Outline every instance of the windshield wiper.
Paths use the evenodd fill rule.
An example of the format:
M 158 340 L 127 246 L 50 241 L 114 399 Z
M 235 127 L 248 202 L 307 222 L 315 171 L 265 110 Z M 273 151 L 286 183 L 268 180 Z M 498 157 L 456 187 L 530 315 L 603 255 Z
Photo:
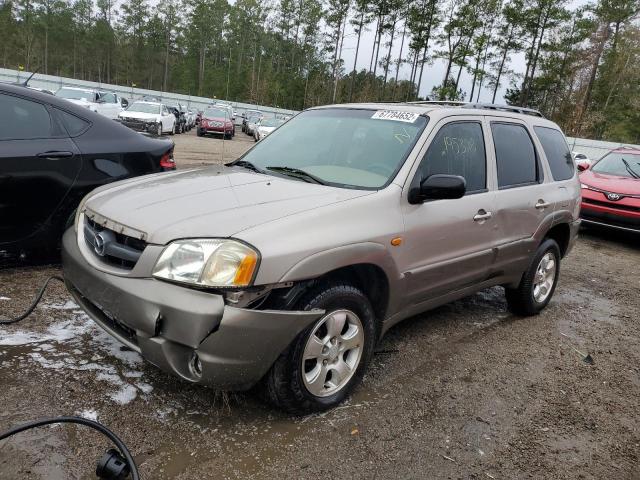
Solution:
M 303 170 L 291 167 L 281 166 L 267 166 L 266 169 L 272 171 L 290 176 L 296 178 L 298 178 L 309 183 L 314 183 L 322 185 L 327 185 L 327 183 L 319 178 Z
M 640 178 L 640 174 L 639 174 L 631 168 L 630 164 L 623 158 L 621 158 L 621 159 L 625 166 L 627 171 L 631 174 L 633 178 L 639 179 Z
M 237 160 L 235 161 L 227 164 L 224 166 L 238 166 L 259 173 L 264 173 L 263 170 L 262 170 L 257 167 L 252 163 L 248 161 L 242 160 Z

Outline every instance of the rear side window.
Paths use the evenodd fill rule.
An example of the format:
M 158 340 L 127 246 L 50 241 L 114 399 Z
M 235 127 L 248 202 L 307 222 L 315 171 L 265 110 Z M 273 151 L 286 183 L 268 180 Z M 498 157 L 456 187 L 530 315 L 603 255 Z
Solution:
M 539 178 L 538 164 L 534 145 L 525 127 L 516 124 L 500 123 L 492 123 L 491 127 L 495 150 L 497 164 L 498 188 L 505 188 L 529 185 L 538 182 Z
M 573 160 L 567 144 L 561 132 L 555 129 L 544 127 L 533 127 L 541 143 L 550 167 L 554 180 L 559 181 L 566 180 L 572 178 L 575 172 L 575 168 Z M 575 158 L 580 158 L 577 154 Z
M 486 157 L 482 126 L 477 122 L 453 122 L 442 127 L 435 136 L 421 162 L 418 173 L 422 180 L 434 174 L 441 174 L 458 175 L 465 178 L 468 192 L 472 193 L 486 189 Z
M 56 109 L 56 111 L 60 118 L 67 132 L 70 137 L 74 137 L 81 134 L 89 125 L 89 122 L 86 121 L 64 111 Z
M 10 95 L 0 94 L 0 136 L 0 140 L 23 140 L 45 138 L 51 138 L 53 135 L 53 127 L 50 115 L 45 106 L 39 103 Z

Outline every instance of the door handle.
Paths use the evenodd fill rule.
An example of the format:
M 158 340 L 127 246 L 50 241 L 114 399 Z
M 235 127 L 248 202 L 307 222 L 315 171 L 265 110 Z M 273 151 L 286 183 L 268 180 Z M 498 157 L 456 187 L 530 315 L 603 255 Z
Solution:
M 536 209 L 544 209 L 550 206 L 550 203 L 543 201 L 545 200 L 539 199 L 535 206 Z
M 42 158 L 49 160 L 56 160 L 64 158 L 69 158 L 74 156 L 73 152 L 65 151 L 46 151 L 48 152 L 43 152 L 36 155 L 37 157 Z
M 490 219 L 492 216 L 492 212 L 487 212 L 483 209 L 482 209 L 478 211 L 478 212 L 473 218 L 474 221 L 479 222 Z

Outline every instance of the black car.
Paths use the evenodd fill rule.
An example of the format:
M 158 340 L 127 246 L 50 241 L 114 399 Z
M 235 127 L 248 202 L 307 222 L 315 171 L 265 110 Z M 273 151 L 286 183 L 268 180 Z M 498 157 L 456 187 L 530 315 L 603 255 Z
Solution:
M 72 224 L 75 210 L 83 197 L 96 187 L 121 179 L 176 169 L 173 157 L 174 144 L 171 140 L 144 136 L 108 118 L 63 99 L 17 85 L 0 84 L 0 252 L 41 253 L 56 253 L 64 229 Z
M 182 105 L 178 103 L 173 104 L 171 103 L 166 103 L 168 109 L 175 115 L 177 120 L 175 128 L 175 133 L 184 133 L 186 130 L 186 117 L 185 113 L 186 111 Z

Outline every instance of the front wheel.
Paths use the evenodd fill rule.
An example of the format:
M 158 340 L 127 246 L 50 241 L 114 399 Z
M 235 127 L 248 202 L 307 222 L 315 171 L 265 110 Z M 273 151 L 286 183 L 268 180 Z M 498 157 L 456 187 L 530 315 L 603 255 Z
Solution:
M 270 401 L 277 406 L 293 413 L 307 413 L 332 408 L 341 403 L 361 380 L 372 356 L 376 337 L 375 316 L 368 298 L 357 288 L 349 284 L 336 282 L 322 285 L 307 293 L 296 306 L 297 310 L 323 309 L 325 313 L 320 319 L 300 333 L 288 348 L 276 361 L 265 378 L 265 391 Z
M 537 314 L 549 304 L 557 285 L 560 269 L 560 250 L 558 244 L 552 239 L 545 239 L 538 248 L 529 266 L 523 275 L 517 288 L 505 288 L 506 298 L 509 310 L 516 315 L 529 316 Z

